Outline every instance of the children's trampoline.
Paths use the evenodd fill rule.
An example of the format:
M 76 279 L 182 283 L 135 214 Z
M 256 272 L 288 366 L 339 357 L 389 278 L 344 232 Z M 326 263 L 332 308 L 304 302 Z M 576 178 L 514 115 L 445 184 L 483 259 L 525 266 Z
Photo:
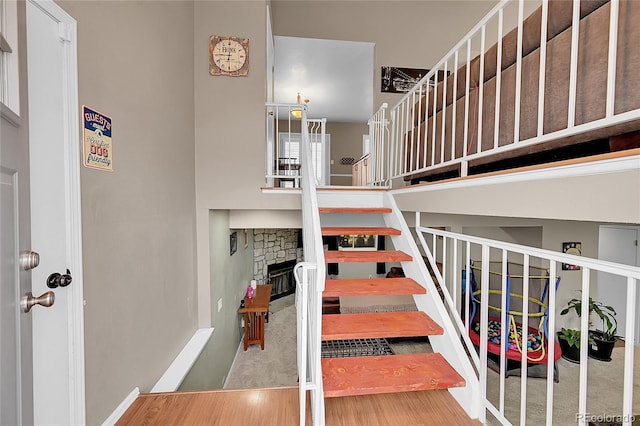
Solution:
M 505 346 L 506 369 L 505 376 L 520 374 L 523 349 L 526 350 L 527 365 L 527 373 L 529 377 L 546 377 L 547 369 L 549 337 L 548 328 L 548 307 L 546 303 L 550 280 L 545 270 L 543 274 L 528 276 L 530 285 L 536 282 L 543 287 L 540 298 L 528 297 L 529 309 L 527 322 L 522 320 L 523 314 L 516 305 L 522 306 L 523 300 L 523 295 L 513 290 L 515 280 L 523 281 L 524 275 L 506 273 L 506 324 L 508 341 Z M 488 341 L 487 347 L 489 367 L 496 371 L 500 369 L 501 342 L 503 331 L 500 317 L 503 308 L 499 305 L 502 295 L 502 290 L 492 288 L 491 275 L 498 277 L 502 280 L 502 273 L 490 272 L 489 290 L 485 290 L 489 298 Z M 469 338 L 478 349 L 480 345 L 480 329 L 479 316 L 480 302 L 483 295 L 476 281 L 475 274 L 481 268 L 475 267 L 472 262 L 470 270 L 470 317 Z M 551 339 L 554 345 L 554 381 L 558 382 L 559 378 L 556 361 L 561 357 L 561 349 L 555 339 Z M 527 347 L 523 348 L 522 340 L 523 322 L 527 323 Z M 555 280 L 555 290 L 559 287 L 560 277 Z M 513 269 L 513 263 L 509 263 L 507 269 Z

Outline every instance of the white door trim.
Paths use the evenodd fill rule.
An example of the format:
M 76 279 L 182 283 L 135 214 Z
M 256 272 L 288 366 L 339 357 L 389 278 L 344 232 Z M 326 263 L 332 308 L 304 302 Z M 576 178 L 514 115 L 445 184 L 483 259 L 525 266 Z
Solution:
M 61 39 L 65 41 L 64 46 L 64 70 L 63 93 L 65 105 L 64 110 L 64 162 L 65 182 L 68 190 L 65 202 L 67 206 L 66 217 L 68 233 L 67 238 L 67 255 L 73 275 L 73 284 L 66 288 L 69 296 L 69 302 L 67 311 L 69 367 L 69 416 L 70 424 L 86 424 L 85 396 L 84 330 L 82 251 L 82 235 L 80 177 L 80 155 L 77 60 L 77 22 L 52 0 L 27 0 L 46 13 L 59 23 Z M 37 406 L 38 401 L 34 401 L 34 410 L 41 408 Z M 43 354 L 34 354 L 34 356 L 43 356 Z

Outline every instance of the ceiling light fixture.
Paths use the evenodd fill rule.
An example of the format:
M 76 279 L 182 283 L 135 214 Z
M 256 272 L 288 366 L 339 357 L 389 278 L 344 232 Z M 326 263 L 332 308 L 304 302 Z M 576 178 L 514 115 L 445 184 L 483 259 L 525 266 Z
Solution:
M 292 108 L 290 112 L 293 117 L 299 119 L 302 117 L 302 107 L 294 107 L 296 108 Z M 298 105 L 302 105 L 300 92 L 299 94 L 298 92 L 297 99 L 297 103 Z M 304 99 L 304 104 L 305 106 L 309 103 L 310 99 Z

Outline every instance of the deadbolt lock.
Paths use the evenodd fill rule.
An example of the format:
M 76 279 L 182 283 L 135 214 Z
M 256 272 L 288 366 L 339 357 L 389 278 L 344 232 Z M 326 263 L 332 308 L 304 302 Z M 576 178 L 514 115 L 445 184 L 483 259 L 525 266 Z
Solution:
M 65 274 L 55 273 L 50 274 L 48 278 L 46 283 L 47 287 L 52 288 L 65 287 L 72 283 L 72 278 L 71 273 L 69 269 L 67 269 Z

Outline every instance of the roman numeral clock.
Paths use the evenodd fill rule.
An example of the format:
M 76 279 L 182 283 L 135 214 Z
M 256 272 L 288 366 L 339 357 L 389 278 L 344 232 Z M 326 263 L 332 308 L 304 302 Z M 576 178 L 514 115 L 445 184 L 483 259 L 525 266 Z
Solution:
M 210 37 L 209 48 L 209 55 L 210 75 L 216 75 L 241 76 L 247 76 L 249 71 L 249 39 L 235 37 L 214 35 Z

